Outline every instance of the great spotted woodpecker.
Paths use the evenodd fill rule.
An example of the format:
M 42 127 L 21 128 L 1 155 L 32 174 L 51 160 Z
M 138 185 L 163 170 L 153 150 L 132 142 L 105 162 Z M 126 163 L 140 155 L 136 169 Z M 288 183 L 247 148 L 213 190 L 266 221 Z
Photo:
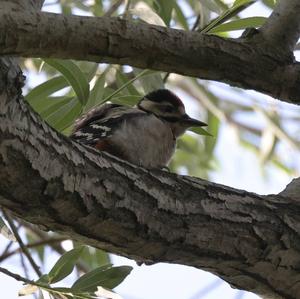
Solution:
M 166 166 L 174 153 L 177 138 L 185 132 L 187 128 L 198 126 L 206 126 L 206 124 L 190 117 L 186 114 L 184 105 L 180 99 L 173 93 L 166 89 L 158 89 L 144 96 L 135 107 L 131 107 L 115 104 L 105 104 L 92 110 L 76 121 L 74 129 L 71 138 L 81 143 L 116 156 L 135 164 L 148 168 L 160 168 Z

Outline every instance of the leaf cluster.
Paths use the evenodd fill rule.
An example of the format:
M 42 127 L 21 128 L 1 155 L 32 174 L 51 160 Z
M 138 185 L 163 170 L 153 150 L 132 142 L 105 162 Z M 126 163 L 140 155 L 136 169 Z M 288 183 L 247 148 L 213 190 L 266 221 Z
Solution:
M 55 287 L 51 285 L 62 280 L 71 274 L 77 261 L 86 249 L 84 246 L 79 246 L 67 252 L 61 256 L 48 273 L 43 275 L 37 280 L 32 282 L 23 289 L 19 291 L 19 295 L 27 295 L 31 294 L 39 289 L 46 291 L 53 295 L 58 295 L 62 298 L 83 298 L 88 299 L 93 298 L 97 298 L 97 292 L 98 286 L 109 290 L 114 288 L 122 282 L 131 271 L 133 267 L 126 266 L 114 267 L 110 264 L 104 265 L 93 270 L 83 275 L 73 283 L 71 287 Z

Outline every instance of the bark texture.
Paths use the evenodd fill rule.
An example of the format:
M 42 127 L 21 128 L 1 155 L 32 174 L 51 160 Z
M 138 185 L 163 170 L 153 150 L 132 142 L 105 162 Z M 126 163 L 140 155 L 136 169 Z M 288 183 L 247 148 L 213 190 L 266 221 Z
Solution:
M 2 59 L 0 64 L 1 82 L 0 95 L 0 206 L 10 211 L 15 215 L 32 223 L 38 224 L 42 229 L 60 232 L 91 245 L 147 263 L 168 262 L 190 265 L 215 273 L 236 287 L 274 298 L 300 298 L 299 274 L 300 256 L 299 220 L 300 203 L 289 197 L 278 196 L 263 196 L 207 182 L 200 179 L 180 176 L 161 171 L 148 171 L 104 154 L 100 154 L 73 142 L 51 129 L 25 105 L 21 96 L 22 75 L 12 59 Z
M 268 44 L 274 55 L 277 50 L 277 57 L 283 57 L 286 55 L 290 55 L 294 49 L 296 43 L 299 38 L 300 32 L 299 11 L 300 13 L 300 2 L 297 0 L 286 0 L 284 1 L 278 1 L 278 4 L 274 10 L 272 14 L 262 28 L 260 29 L 261 33 L 260 35 L 262 38 L 260 42 L 266 45 Z
M 15 60 L 7 57 L 1 57 L 0 65 L 0 207 L 7 209 L 16 216 L 38 225 L 43 229 L 57 231 L 91 245 L 147 263 L 168 262 L 188 265 L 207 270 L 223 278 L 233 286 L 262 295 L 266 298 L 278 298 L 295 299 L 300 298 L 300 222 L 299 179 L 293 181 L 282 194 L 264 196 L 215 184 L 195 178 L 177 175 L 161 171 L 149 171 L 135 166 L 103 153 L 99 153 L 75 143 L 51 129 L 24 103 L 21 93 L 24 78 Z M 0 48 L 2 52 L 11 55 L 50 56 L 88 59 L 124 63 L 134 62 L 136 66 L 183 72 L 202 72 L 208 78 L 218 70 L 218 80 L 245 84 L 264 85 L 280 94 L 285 93 L 287 99 L 300 88 L 293 84 L 299 80 L 298 64 L 286 65 L 289 54 L 282 60 L 256 51 L 251 42 L 228 40 L 145 25 L 136 26 L 123 20 L 69 17 L 33 12 L 19 13 L 18 9 L 8 14 L 4 9 L 0 14 Z M 80 26 L 86 26 L 95 34 L 98 45 L 80 44 Z M 287 79 L 288 68 L 294 77 L 286 88 L 274 86 L 269 77 L 277 73 L 277 85 Z M 259 62 L 265 62 L 262 77 L 257 78 L 260 66 L 250 67 L 253 62 L 243 65 L 250 58 L 259 57 Z M 14 23 L 11 17 L 18 15 L 23 32 L 22 36 L 17 25 L 12 31 L 3 21 Z M 154 53 L 146 52 L 142 57 L 140 51 L 150 44 Z M 46 21 L 51 22 L 46 35 L 33 36 L 39 31 L 45 33 Z M 150 34 L 151 43 L 143 42 L 142 33 Z M 162 38 L 168 43 L 172 41 L 174 48 L 159 44 Z M 239 80 L 232 75 L 229 69 L 239 72 Z M 75 40 L 72 22 L 78 26 Z M 62 25 L 62 31 L 54 32 L 57 24 Z M 59 36 L 61 32 L 68 29 L 68 34 Z M 285 71 L 280 79 L 279 70 Z M 196 54 L 197 59 L 187 58 Z M 35 5 L 42 1 L 30 1 Z M 202 59 L 210 59 L 210 65 Z
M 283 18 L 276 19 L 261 32 L 252 37 L 246 37 L 239 39 L 225 39 L 211 35 L 206 35 L 195 32 L 189 32 L 140 23 L 134 23 L 123 19 L 103 17 L 102 18 L 75 16 L 67 16 L 35 11 L 13 11 L 4 9 L 0 11 L 0 53 L 5 55 L 29 57 L 47 57 L 76 59 L 119 64 L 170 72 L 224 82 L 237 87 L 256 90 L 286 101 L 300 104 L 300 64 L 294 61 L 291 45 L 295 42 L 295 36 L 298 36 L 298 27 L 294 28 L 293 34 L 285 35 L 282 52 L 277 40 L 282 36 L 271 31 L 272 26 L 279 23 L 280 28 L 284 28 Z M 270 42 L 276 40 L 276 48 L 267 42 L 270 35 Z M 299 5 L 295 5 L 294 12 L 299 14 Z

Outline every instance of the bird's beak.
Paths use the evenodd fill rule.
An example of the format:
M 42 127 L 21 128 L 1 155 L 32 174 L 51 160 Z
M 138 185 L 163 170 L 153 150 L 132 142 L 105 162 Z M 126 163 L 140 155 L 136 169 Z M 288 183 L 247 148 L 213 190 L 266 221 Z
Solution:
M 196 119 L 191 118 L 191 117 L 186 114 L 182 117 L 181 123 L 187 127 L 198 127 L 207 126 L 207 124 Z

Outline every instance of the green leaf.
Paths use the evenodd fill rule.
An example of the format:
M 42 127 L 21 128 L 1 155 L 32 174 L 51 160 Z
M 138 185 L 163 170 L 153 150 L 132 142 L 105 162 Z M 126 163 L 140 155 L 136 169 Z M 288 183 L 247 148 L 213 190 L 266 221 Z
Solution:
M 266 126 L 264 130 L 262 132 L 260 145 L 259 154 L 259 158 L 261 163 L 265 163 L 271 159 L 274 153 L 275 148 L 277 143 L 278 143 L 278 139 L 275 135 L 272 129 L 268 126 Z
M 263 0 L 263 3 L 267 6 L 272 9 L 274 8 L 276 4 L 276 0 Z
M 94 253 L 95 262 L 97 265 L 97 267 L 101 265 L 111 264 L 110 263 L 110 255 L 106 252 L 104 250 L 98 249 L 96 247 L 95 251 L 96 249 L 95 255 Z
M 133 83 L 136 80 L 140 78 L 146 74 L 148 74 L 152 72 L 151 70 L 146 70 L 148 69 L 144 70 L 138 74 L 133 78 L 125 83 L 124 85 L 119 88 L 103 99 L 99 104 L 102 104 L 106 102 L 111 100 L 114 96 L 118 94 L 129 85 Z
M 279 168 L 281 170 L 285 172 L 289 175 L 291 176 L 295 174 L 294 171 L 294 170 L 287 166 L 283 163 L 277 159 L 275 158 L 277 157 L 273 157 L 273 159 L 271 161 L 274 165 L 275 166 Z
M 178 141 L 178 149 L 176 152 L 176 154 L 172 160 L 170 166 L 172 170 L 177 170 L 183 167 L 187 170 L 189 175 L 198 176 L 204 178 L 208 177 L 207 169 L 211 167 L 211 155 L 207 155 L 204 151 L 203 145 L 203 141 L 200 141 L 198 137 L 193 134 L 193 135 L 188 134 L 184 134 Z M 205 143 L 207 139 L 208 140 L 215 138 L 205 138 Z
M 37 253 L 38 257 L 39 257 L 41 262 L 44 263 L 44 258 L 45 246 L 41 244 L 40 246 L 35 246 L 29 249 L 32 251 Z M 30 230 L 25 230 L 25 234 L 27 241 L 27 243 L 34 243 L 40 241 L 40 238 L 34 233 Z
M 167 26 L 169 26 L 171 19 L 172 15 L 172 11 L 174 7 L 174 0 L 167 0 L 169 1 L 163 0 L 156 0 L 156 2 L 158 5 L 158 9 L 157 9 L 159 14 L 162 18 Z
M 138 102 L 142 97 L 141 95 L 125 95 L 123 96 L 118 96 L 111 99 L 111 102 L 114 103 L 123 105 L 132 106 L 136 105 Z
M 42 99 L 38 102 L 33 104 L 32 107 L 34 110 L 40 114 L 42 118 L 45 118 L 57 110 L 62 106 L 70 101 L 73 97 L 68 97 L 62 96 L 60 97 L 49 97 Z
M 231 21 L 224 24 L 218 25 L 208 32 L 210 33 L 225 32 L 229 31 L 240 30 L 248 28 L 256 28 L 262 26 L 265 22 L 267 18 L 263 17 L 251 17 L 247 18 Z
M 219 7 L 222 11 L 224 11 L 228 9 L 227 3 L 226 5 L 223 1 L 224 0 L 214 0 L 214 1 Z
M 216 145 L 219 131 L 220 122 L 218 118 L 209 111 L 208 112 L 207 122 L 210 132 L 212 132 L 214 138 L 206 138 L 205 141 L 204 148 L 207 155 L 212 155 L 213 152 Z
M 105 78 L 106 73 L 105 72 L 101 74 L 96 81 L 94 86 L 92 90 L 91 91 L 89 98 L 84 108 L 85 111 L 89 111 L 92 108 L 98 104 L 102 102 L 103 97 L 104 93 L 104 88 L 106 77 Z
M 207 131 L 200 127 L 192 127 L 187 130 L 190 131 L 191 131 L 199 135 L 210 136 L 212 137 L 212 135 L 208 132 Z
M 122 282 L 132 270 L 132 267 L 126 266 L 115 267 L 111 267 L 108 265 L 93 270 L 80 277 L 73 285 L 72 288 L 76 290 L 84 292 L 85 291 L 90 291 L 88 292 L 96 291 L 98 286 L 110 289 L 114 288 Z
M 75 63 L 70 60 L 47 59 L 44 59 L 45 62 L 57 70 L 62 74 L 72 87 L 78 98 L 80 102 L 84 105 L 87 101 L 89 97 L 89 84 L 87 79 L 85 75 Z
M 140 77 L 139 80 L 142 86 L 145 93 L 146 94 L 149 92 L 154 91 L 152 90 L 160 89 L 164 88 L 164 84 L 161 73 L 156 71 L 149 71 L 148 73 Z M 134 68 L 134 72 L 138 77 L 143 71 L 139 70 L 141 69 Z
M 44 100 L 45 104 L 44 108 L 40 111 L 40 115 L 44 118 L 42 119 L 48 120 L 49 124 L 51 124 L 59 118 L 65 116 L 60 114 L 63 113 L 59 111 L 60 109 L 69 103 L 75 98 L 73 97 L 69 97 L 63 96 L 61 97 L 50 97 Z M 53 119 L 51 118 L 55 113 L 56 115 Z
M 233 4 L 233 7 L 237 6 L 241 6 L 247 4 L 253 0 L 235 0 Z
M 80 115 L 82 111 L 82 107 L 80 102 L 79 102 L 77 98 L 68 98 L 68 102 L 67 102 L 62 105 L 58 104 L 60 105 L 59 109 L 56 110 L 45 118 L 45 119 L 49 125 L 60 132 L 74 123 L 75 119 Z M 53 107 L 50 108 L 53 109 Z
M 221 10 L 219 3 L 214 2 L 216 1 L 206 0 L 200 0 L 201 3 L 205 6 L 211 11 L 216 13 L 219 14 L 222 12 L 222 8 Z
M 187 20 L 180 7 L 177 3 L 178 2 L 174 1 L 174 10 L 175 10 L 178 22 L 182 25 L 185 30 L 189 30 L 189 28 Z
M 83 275 L 76 281 L 74 283 L 72 286 L 73 289 L 80 292 L 85 291 L 96 291 L 97 287 L 102 285 L 98 282 L 105 276 L 104 272 L 107 270 L 112 268 L 112 264 L 110 263 L 105 265 L 104 265 L 97 268 Z
M 89 68 L 85 71 L 84 72 L 86 75 L 86 77 L 89 83 L 93 78 L 94 78 L 96 74 L 99 67 L 100 66 L 96 63 L 90 63 L 88 64 Z M 85 61 L 84 63 L 86 63 Z
M 198 153 L 199 148 L 198 143 L 198 141 L 196 137 L 191 135 L 185 134 L 179 139 L 177 144 L 177 148 L 183 151 L 184 153 L 189 155 L 194 154 L 194 155 Z
M 66 80 L 63 76 L 59 76 L 51 79 L 37 86 L 30 91 L 25 97 L 25 98 L 32 106 L 34 105 L 37 112 L 41 111 L 40 110 L 43 106 L 43 99 L 60 90 L 68 86 L 68 82 Z
M 99 17 L 103 15 L 103 5 L 102 0 L 94 0 L 94 4 L 91 7 L 91 9 L 94 15 L 95 16 Z
M 232 7 L 227 10 L 221 15 L 217 18 L 210 22 L 208 25 L 201 29 L 200 33 L 209 33 L 212 29 L 221 24 L 225 22 L 229 19 L 235 16 L 240 12 L 248 7 L 257 1 L 258 0 L 239 0 L 235 1 Z
M 121 86 L 127 83 L 130 79 L 122 72 L 118 70 L 116 74 L 116 78 L 120 85 Z M 139 93 L 138 91 L 133 84 L 130 84 L 126 86 L 126 91 L 131 95 L 139 95 Z
M 0 218 L 0 234 L 1 234 L 8 239 L 8 240 L 13 241 L 15 242 L 16 240 L 15 236 L 5 223 L 2 218 L 1 216 Z
M 90 246 L 86 246 L 86 249 L 81 256 L 81 262 L 85 263 L 88 268 L 87 272 L 93 269 L 106 265 L 110 264 L 110 257 L 108 253 L 104 251 Z M 75 247 L 80 246 L 76 244 L 81 244 L 73 241 L 73 246 Z
M 50 282 L 50 279 L 48 274 L 45 274 L 41 276 L 36 282 L 37 284 L 42 285 L 48 286 Z
M 85 248 L 85 247 L 81 246 L 83 247 L 78 247 L 67 252 L 60 257 L 51 270 L 48 274 L 49 278 L 49 283 L 53 283 L 57 282 L 61 280 L 67 276 L 72 272 L 75 265 L 75 264 Z
M 165 22 L 164 21 L 157 13 L 157 12 L 152 9 L 147 3 L 143 2 L 140 1 L 135 7 L 129 10 L 128 13 L 130 13 L 130 15 L 138 17 L 138 19 L 142 20 L 142 21 L 147 23 L 156 25 L 161 26 L 165 26 Z
M 74 101 L 72 101 L 69 109 L 69 112 L 66 113 L 65 117 L 64 117 L 54 124 L 54 128 L 58 131 L 61 132 L 65 130 L 67 128 L 74 124 L 75 120 L 80 116 L 82 112 L 82 108 L 81 105 L 77 99 L 74 99 Z

